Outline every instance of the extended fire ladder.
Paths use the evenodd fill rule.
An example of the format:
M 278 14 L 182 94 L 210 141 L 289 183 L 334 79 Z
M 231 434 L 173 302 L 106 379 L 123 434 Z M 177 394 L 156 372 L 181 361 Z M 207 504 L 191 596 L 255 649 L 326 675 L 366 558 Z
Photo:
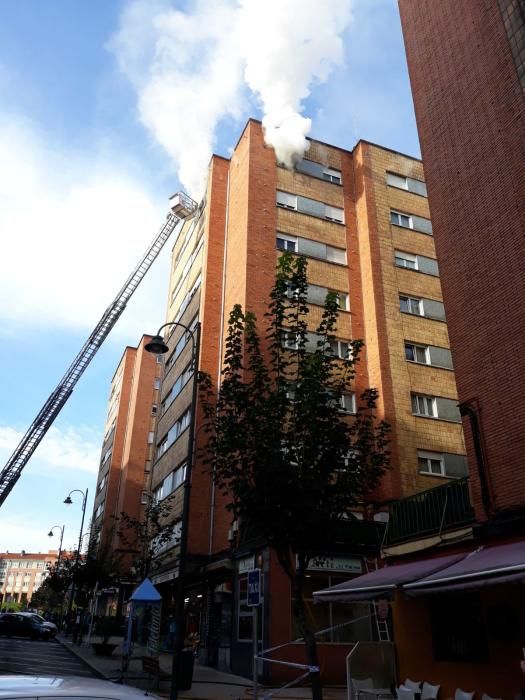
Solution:
M 171 209 L 166 221 L 142 258 L 125 283 L 114 300 L 105 312 L 55 389 L 48 398 L 17 447 L 0 473 L 0 506 L 2 505 L 20 476 L 24 467 L 65 404 L 81 376 L 123 312 L 129 300 L 149 269 L 178 223 L 192 216 L 197 206 L 193 200 L 180 191 L 170 199 Z

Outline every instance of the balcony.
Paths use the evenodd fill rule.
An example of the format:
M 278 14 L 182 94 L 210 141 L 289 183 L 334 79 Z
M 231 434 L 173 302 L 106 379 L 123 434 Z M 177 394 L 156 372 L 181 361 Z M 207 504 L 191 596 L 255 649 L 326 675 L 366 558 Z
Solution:
M 388 543 L 393 543 L 437 533 L 443 531 L 469 524 L 474 521 L 474 510 L 470 502 L 468 478 L 451 481 L 434 488 L 394 502 L 391 505 L 387 536 Z

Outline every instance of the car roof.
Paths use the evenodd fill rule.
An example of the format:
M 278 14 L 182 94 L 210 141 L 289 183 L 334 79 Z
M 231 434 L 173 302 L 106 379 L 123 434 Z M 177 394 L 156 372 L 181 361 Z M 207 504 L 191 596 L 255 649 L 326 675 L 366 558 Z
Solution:
M 97 698 L 112 700 L 139 700 L 147 696 L 156 698 L 146 691 L 132 687 L 94 678 L 71 676 L 64 677 L 48 676 L 0 675 L 0 698 L 24 698 L 61 697 Z

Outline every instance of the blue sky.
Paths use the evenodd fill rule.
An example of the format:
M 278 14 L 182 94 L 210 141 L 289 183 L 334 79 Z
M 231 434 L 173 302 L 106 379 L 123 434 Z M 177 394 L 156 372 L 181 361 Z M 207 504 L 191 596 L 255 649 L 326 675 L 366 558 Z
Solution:
M 3 2 L 0 12 L 0 238 L 2 245 L 0 288 L 0 454 L 2 466 L 164 220 L 169 195 L 199 178 L 193 166 L 208 159 L 212 151 L 228 156 L 248 116 L 263 117 L 262 104 L 273 80 L 256 65 L 251 90 L 242 78 L 237 44 L 227 33 L 239 8 L 235 0 L 146 0 L 76 3 L 65 0 Z M 143 332 L 153 332 L 164 320 L 170 243 L 79 383 L 73 395 L 0 510 L 0 551 L 46 551 L 58 540 L 46 537 L 50 526 L 66 524 L 65 544 L 73 547 L 80 522 L 80 500 L 67 508 L 62 502 L 70 489 L 94 490 L 110 380 L 125 346 L 136 344 Z M 298 76 L 309 89 L 308 97 L 294 96 L 303 116 L 312 119 L 310 136 L 350 149 L 360 137 L 415 156 L 420 156 L 396 0 L 328 0 L 324 5 L 346 29 L 324 37 L 317 50 L 327 53 L 329 66 L 321 82 L 307 78 L 317 57 L 306 57 L 304 65 L 292 64 L 296 51 L 278 57 L 284 74 Z M 307 0 L 263 3 L 282 15 L 267 19 L 291 39 L 302 30 L 293 6 L 306 14 Z

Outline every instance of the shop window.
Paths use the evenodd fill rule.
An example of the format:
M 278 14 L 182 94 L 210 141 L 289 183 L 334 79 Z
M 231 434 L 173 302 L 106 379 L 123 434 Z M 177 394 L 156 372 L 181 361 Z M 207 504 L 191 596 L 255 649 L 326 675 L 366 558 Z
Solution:
M 323 574 L 307 574 L 304 581 L 304 595 L 307 616 L 314 630 L 318 631 L 336 627 L 317 637 L 319 643 L 347 643 L 359 641 L 373 641 L 369 602 L 360 603 L 343 604 L 333 603 L 319 605 L 314 602 L 313 592 L 329 587 L 348 580 L 348 574 L 335 575 Z M 294 598 L 291 602 L 292 628 L 292 638 L 299 638 L 301 634 L 297 620 L 294 614 Z M 353 624 L 347 624 L 351 620 L 357 620 Z

